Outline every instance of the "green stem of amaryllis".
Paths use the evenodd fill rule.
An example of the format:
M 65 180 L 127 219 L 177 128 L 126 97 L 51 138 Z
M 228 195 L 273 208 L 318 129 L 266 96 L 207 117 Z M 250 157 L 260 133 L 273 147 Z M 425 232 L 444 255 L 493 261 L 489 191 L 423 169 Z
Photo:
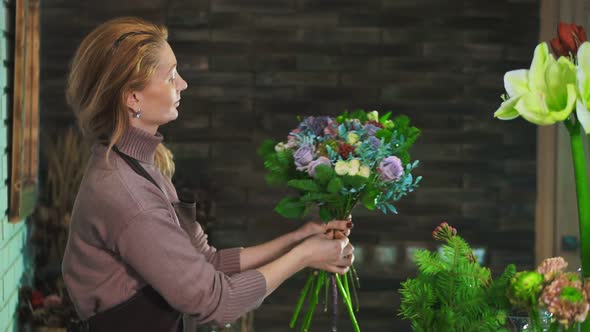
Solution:
M 570 135 L 575 178 L 578 208 L 579 224 L 581 251 L 581 257 L 583 277 L 590 277 L 590 188 L 588 184 L 588 177 L 585 156 L 584 145 L 579 121 L 575 124 L 571 124 L 567 125 Z
M 340 291 L 342 293 L 342 297 L 350 316 L 351 321 L 353 325 L 353 328 L 355 332 L 360 332 L 360 329 L 354 313 L 350 299 L 346 294 L 346 292 L 343 286 L 339 275 L 335 274 L 337 284 Z
M 584 144 L 582 135 L 580 122 L 572 123 L 567 120 L 564 123 L 570 134 L 572 155 L 573 159 L 576 188 L 578 211 L 580 242 L 580 252 L 583 277 L 585 278 L 590 277 L 590 189 L 588 183 L 588 177 L 585 157 Z M 581 332 L 590 332 L 590 320 L 587 319 L 582 325 Z
M 302 291 L 293 315 L 290 324 L 289 323 L 290 328 L 294 328 L 300 312 L 300 310 L 306 297 L 309 290 L 314 280 L 315 276 L 313 272 L 312 272 L 308 278 L 306 283 Z

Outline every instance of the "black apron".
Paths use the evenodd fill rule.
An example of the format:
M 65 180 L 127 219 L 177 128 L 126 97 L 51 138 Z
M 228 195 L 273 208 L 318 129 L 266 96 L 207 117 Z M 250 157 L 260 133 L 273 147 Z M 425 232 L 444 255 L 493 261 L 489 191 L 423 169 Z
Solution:
M 70 323 L 66 332 L 183 332 L 183 315 L 169 305 L 166 301 L 153 287 L 148 284 L 141 289 L 132 297 L 126 301 L 104 311 L 98 313 L 84 321 L 78 321 Z M 172 204 L 181 225 L 187 225 L 196 221 L 196 204 L 194 200 L 190 202 L 182 201 Z M 117 147 L 113 145 L 113 150 L 138 174 L 154 184 L 161 190 L 156 182 L 140 164 L 137 160 L 121 152 Z

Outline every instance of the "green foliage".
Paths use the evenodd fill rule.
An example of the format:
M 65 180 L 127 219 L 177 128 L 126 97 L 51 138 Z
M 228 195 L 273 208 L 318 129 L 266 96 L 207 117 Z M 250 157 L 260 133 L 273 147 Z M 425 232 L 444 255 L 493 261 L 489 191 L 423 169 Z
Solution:
M 431 252 L 427 250 L 416 251 L 415 258 L 418 269 L 417 278 L 410 278 L 403 282 L 400 291 L 402 297 L 400 315 L 410 321 L 414 331 L 452 331 L 456 332 L 477 331 L 487 331 L 492 332 L 505 331 L 504 326 L 510 305 L 506 296 L 506 292 L 511 278 L 515 273 L 515 269 L 513 265 L 508 266 L 502 275 L 493 281 L 489 269 L 478 264 L 469 246 L 461 237 L 455 235 L 443 238 L 445 243 L 438 252 Z
M 272 152 L 269 152 L 268 147 L 272 141 L 265 141 L 258 151 L 258 152 L 264 159 L 264 165 L 268 172 L 266 179 L 269 184 L 274 185 L 282 185 L 287 184 L 288 181 L 292 179 L 303 178 L 296 169 L 294 165 L 294 159 L 291 151 L 286 151 L 274 152 L 274 145 L 272 148 Z
M 410 125 L 410 118 L 404 115 L 401 115 L 394 118 L 393 121 L 395 125 L 394 130 L 400 137 L 404 137 L 396 153 L 401 160 L 405 164 L 409 163 L 411 159 L 409 152 L 409 148 L 413 145 L 420 135 L 420 130 L 416 127 Z

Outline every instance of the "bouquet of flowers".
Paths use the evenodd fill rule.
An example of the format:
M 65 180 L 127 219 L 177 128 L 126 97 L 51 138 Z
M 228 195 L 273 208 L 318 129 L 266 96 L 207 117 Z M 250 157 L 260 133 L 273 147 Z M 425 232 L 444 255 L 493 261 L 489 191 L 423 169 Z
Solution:
M 521 271 L 512 277 L 508 291 L 508 298 L 515 307 L 529 312 L 530 323 L 528 330 L 532 332 L 538 332 L 547 331 L 542 324 L 539 313 L 539 309 L 546 309 L 551 315 L 551 321 L 548 331 L 578 331 L 577 326 L 586 319 L 590 305 L 589 301 L 590 284 L 586 278 L 585 282 L 578 273 L 564 271 L 568 264 L 562 257 L 547 258 L 533 271 Z
M 314 207 L 318 207 L 321 220 L 327 222 L 332 219 L 345 219 L 359 202 L 369 210 L 377 209 L 385 213 L 398 213 L 393 203 L 417 187 L 422 177 L 413 177 L 412 172 L 418 165 L 418 161 L 411 162 L 409 150 L 420 134 L 419 130 L 411 125 L 408 116 L 400 116 L 390 119 L 391 112 L 380 116 L 377 111 L 367 112 L 360 110 L 351 113 L 346 112 L 336 117 L 322 116 L 317 117 L 311 116 L 304 118 L 296 128 L 290 132 L 286 142 L 264 141 L 258 152 L 264 159 L 264 166 L 268 170 L 267 183 L 275 185 L 285 185 L 296 190 L 296 195 L 283 198 L 274 209 L 285 218 L 302 218 L 308 215 Z M 319 293 L 325 286 L 326 298 L 331 285 L 336 316 L 336 302 L 340 294 L 347 308 L 355 331 L 360 331 L 354 315 L 351 293 L 355 296 L 358 280 L 354 267 L 341 279 L 339 275 L 328 275 L 324 270 L 311 273 L 303 290 L 290 325 L 294 329 L 303 302 L 308 298 L 310 306 L 301 326 L 302 331 L 308 331 Z
M 577 196 L 582 269 L 583 277 L 590 277 L 590 190 L 588 179 L 585 148 L 583 140 L 590 132 L 590 43 L 586 42 L 586 34 L 583 27 L 572 24 L 559 23 L 558 37 L 551 39 L 553 55 L 549 53 L 549 46 L 544 41 L 536 47 L 530 68 L 510 71 L 505 74 L 504 81 L 506 92 L 501 105 L 493 116 L 503 120 L 509 120 L 522 116 L 525 120 L 538 125 L 550 125 L 562 122 L 567 129 L 570 136 Z M 583 325 L 582 331 L 590 332 L 590 321 Z

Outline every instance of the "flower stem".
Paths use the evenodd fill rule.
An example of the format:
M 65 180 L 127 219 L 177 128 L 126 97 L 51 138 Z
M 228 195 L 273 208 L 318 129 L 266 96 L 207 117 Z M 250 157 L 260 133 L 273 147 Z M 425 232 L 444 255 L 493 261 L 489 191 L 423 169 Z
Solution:
M 310 326 L 314 311 L 318 301 L 319 292 L 324 283 L 325 276 L 325 271 L 320 271 L 316 278 L 317 281 L 315 285 L 314 291 L 311 295 L 311 297 L 308 310 L 305 317 L 304 321 L 301 327 L 300 331 L 307 332 L 309 331 L 309 326 Z
M 530 324 L 532 328 L 532 332 L 543 332 L 543 330 L 541 326 L 540 317 L 538 308 L 534 307 L 533 307 L 530 312 Z
M 290 323 L 290 325 L 289 323 L 290 328 L 294 328 L 302 306 L 304 301 L 307 296 L 307 294 L 313 282 L 315 277 L 314 273 L 310 273 L 310 274 L 303 289 L 302 288 L 301 294 L 296 307 Z
M 351 299 L 351 296 L 348 281 L 347 275 L 351 272 L 349 271 L 351 270 L 347 271 L 343 278 L 343 282 L 344 288 L 349 299 Z
M 584 144 L 581 130 L 581 126 L 579 120 L 574 124 L 567 122 L 564 122 L 569 132 L 571 141 L 571 147 L 573 160 L 577 199 L 579 224 L 580 244 L 580 252 L 583 277 L 585 278 L 590 277 L 590 189 L 588 183 L 588 177 L 585 156 Z M 582 325 L 581 331 L 586 332 L 590 332 L 590 320 L 586 320 Z
M 355 310 L 355 311 L 359 311 L 360 304 L 359 302 L 357 293 L 356 288 L 356 284 L 353 279 L 353 273 L 352 266 L 351 268 L 347 274 L 347 278 L 351 279 L 349 281 L 352 286 L 352 292 L 353 298 L 351 298 L 351 305 L 354 298 Z
M 353 310 L 352 305 L 350 301 L 350 298 L 347 297 L 346 292 L 344 288 L 340 279 L 340 277 L 337 273 L 335 276 L 336 278 L 336 282 L 341 293 L 342 293 L 342 297 L 350 316 L 354 331 L 356 332 L 360 332 L 360 329 Z

